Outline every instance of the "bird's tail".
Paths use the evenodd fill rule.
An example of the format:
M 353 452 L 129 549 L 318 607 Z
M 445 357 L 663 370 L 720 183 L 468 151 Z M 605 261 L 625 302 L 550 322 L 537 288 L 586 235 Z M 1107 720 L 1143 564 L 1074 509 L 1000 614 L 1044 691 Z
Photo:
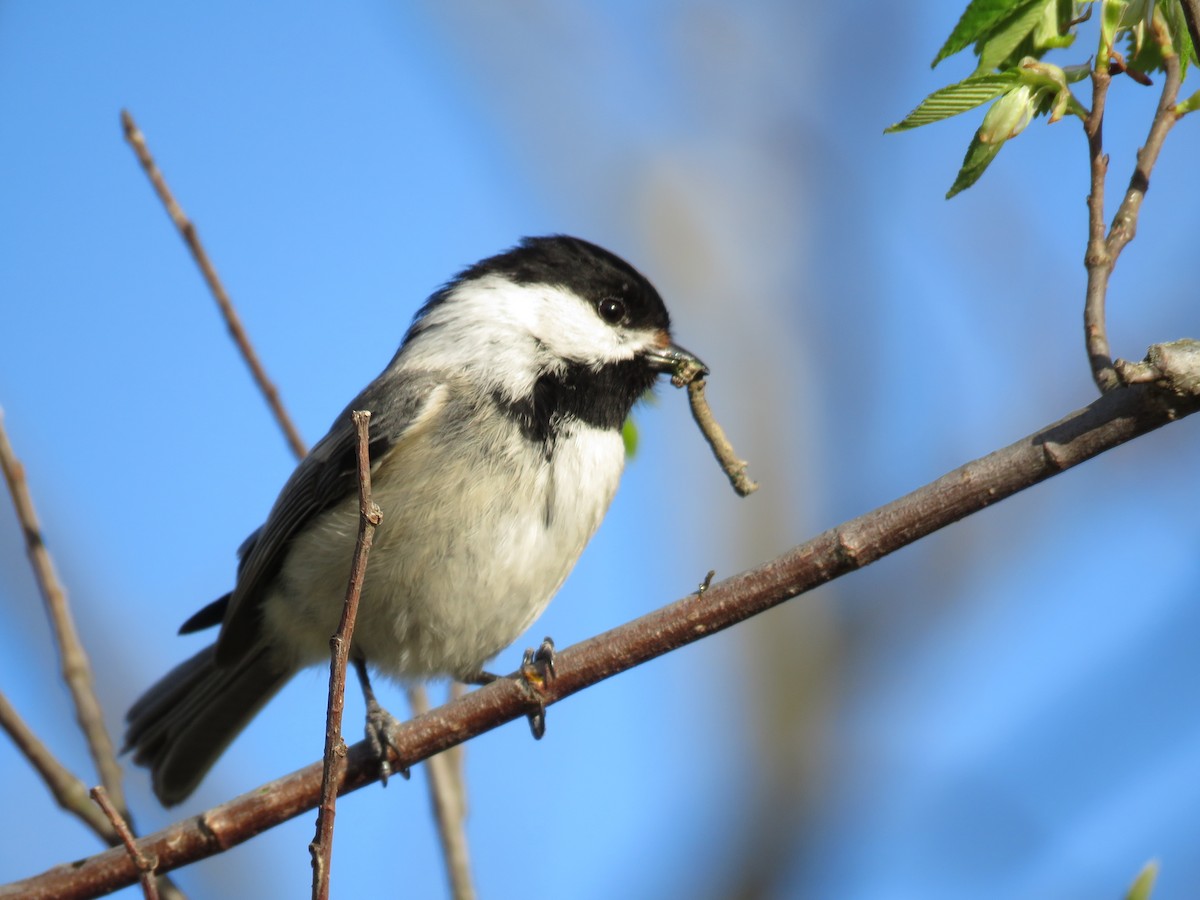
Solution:
M 173 805 L 188 797 L 225 749 L 269 699 L 281 689 L 294 672 L 264 647 L 255 648 L 238 661 L 220 666 L 215 662 L 215 645 L 205 649 L 176 667 L 148 690 L 128 711 L 125 749 L 134 751 L 134 762 L 150 768 L 154 792 L 165 806 Z

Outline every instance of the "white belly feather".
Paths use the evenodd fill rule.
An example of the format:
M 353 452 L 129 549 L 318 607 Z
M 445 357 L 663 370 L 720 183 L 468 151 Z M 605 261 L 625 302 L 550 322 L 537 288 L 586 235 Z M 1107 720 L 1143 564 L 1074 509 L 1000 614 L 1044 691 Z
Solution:
M 381 459 L 374 476 L 374 499 L 384 513 L 370 555 L 352 646 L 380 671 L 398 677 L 443 674 L 465 677 L 475 674 L 487 660 L 514 641 L 544 609 L 563 582 L 606 513 L 623 469 L 624 450 L 620 434 L 577 423 L 563 426 L 549 460 L 537 459 L 536 469 L 522 468 L 520 461 L 535 459 L 517 428 L 507 421 L 483 454 L 466 460 L 425 432 L 406 442 L 394 458 Z M 358 526 L 357 497 L 351 498 L 324 513 L 294 541 L 264 608 L 267 629 L 302 666 L 328 658 L 328 642 L 341 613 Z

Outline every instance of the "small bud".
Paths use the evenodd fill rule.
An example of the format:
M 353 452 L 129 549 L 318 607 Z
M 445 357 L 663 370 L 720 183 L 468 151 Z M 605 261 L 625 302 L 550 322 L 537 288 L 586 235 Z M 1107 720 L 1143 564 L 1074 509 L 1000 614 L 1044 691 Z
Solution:
M 1028 124 L 1034 112 L 1034 91 L 1029 85 L 1020 85 L 995 101 L 985 116 L 977 136 L 981 143 L 1001 143 L 1019 134 Z

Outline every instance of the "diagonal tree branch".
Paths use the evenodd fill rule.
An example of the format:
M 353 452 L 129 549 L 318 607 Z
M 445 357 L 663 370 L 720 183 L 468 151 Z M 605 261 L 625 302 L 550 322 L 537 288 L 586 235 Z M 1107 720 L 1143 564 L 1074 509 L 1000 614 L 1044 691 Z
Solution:
M 176 200 L 151 154 L 142 133 L 130 113 L 122 109 L 121 118 L 124 134 L 167 212 L 189 249 L 219 307 L 230 334 L 250 369 L 255 382 L 265 399 L 294 454 L 300 459 L 308 453 L 305 444 L 282 402 L 277 389 L 268 377 L 250 342 L 240 319 L 199 237 L 195 227 Z
M 77 719 L 86 739 L 100 778 L 113 803 L 125 819 L 129 819 L 123 792 L 121 771 L 112 741 L 105 726 L 103 715 L 95 690 L 90 662 L 78 633 L 66 594 L 44 541 L 37 515 L 22 466 L 10 443 L 0 415 L 0 464 L 26 541 L 27 551 L 54 633 L 59 652 L 63 677 L 72 696 Z
M 931 533 L 1115 447 L 1200 409 L 1200 343 L 1193 340 L 1155 346 L 1142 367 L 1139 382 L 1105 393 L 1092 404 L 1027 437 L 961 467 L 891 503 L 827 531 L 778 558 L 560 652 L 556 656 L 556 676 L 541 688 L 547 706 L 623 671 L 722 630 L 876 560 Z M 175 824 L 138 842 L 139 851 L 156 856 L 163 871 L 221 852 L 317 805 L 322 765 L 316 763 L 200 815 Z M 396 766 L 408 766 L 532 711 L 531 699 L 513 677 L 498 681 L 401 725 L 388 741 L 396 750 Z M 138 872 L 123 849 L 109 851 L 0 888 L 0 898 L 87 898 L 135 882 Z M 365 742 L 350 748 L 342 792 L 349 792 L 377 780 L 379 763 Z

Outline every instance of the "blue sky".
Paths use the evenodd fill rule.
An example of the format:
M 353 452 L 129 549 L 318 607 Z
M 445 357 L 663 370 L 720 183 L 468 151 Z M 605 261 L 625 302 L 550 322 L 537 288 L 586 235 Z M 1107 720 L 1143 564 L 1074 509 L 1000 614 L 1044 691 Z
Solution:
M 660 287 L 681 341 L 713 367 L 709 399 L 764 488 L 745 502 L 732 496 L 689 421 L 683 396 L 665 387 L 636 415 L 643 441 L 606 523 L 548 613 L 496 665 L 507 670 L 546 633 L 565 646 L 685 594 L 712 568 L 729 576 L 1063 416 L 1094 398 L 1081 338 L 1086 147 L 1077 125 L 1033 123 L 968 193 L 943 201 L 978 116 L 895 137 L 881 133 L 931 90 L 968 72 L 966 60 L 927 67 L 959 8 L 658 2 L 585 6 L 433 4 L 209 4 L 193 10 L 140 2 L 56 6 L 13 0 L 0 5 L 0 132 L 5 158 L 0 227 L 0 402 L 94 662 L 101 699 L 116 733 L 130 701 L 206 638 L 174 636 L 180 621 L 230 587 L 236 546 L 260 521 L 293 465 L 184 250 L 120 135 L 119 110 L 130 109 L 207 246 L 281 394 L 310 442 L 389 358 L 421 300 L 460 267 L 533 233 L 576 232 L 625 255 Z M 518 722 L 469 744 L 470 838 L 482 896 L 512 896 L 544 887 L 573 896 L 721 896 L 751 885 L 757 897 L 1115 897 L 1150 856 L 1163 860 L 1159 898 L 1183 897 L 1200 877 L 1197 670 L 1197 422 L 1185 421 L 1088 464 L 778 611 L 596 687 L 554 708 L 541 744 Z M 1191 267 L 1196 123 L 1185 118 L 1167 143 L 1137 232 L 1112 281 L 1110 325 L 1115 352 L 1136 359 L 1151 342 L 1200 333 Z M 361 791 L 339 806 L 333 895 L 349 897 L 392 883 L 407 896 L 439 896 L 444 884 L 419 770 L 411 783 Z M 12 516 L 0 515 L 0 688 L 71 767 L 91 781 Z M 318 758 L 324 675 L 302 674 L 260 717 L 177 814 L 192 814 Z M 0 832 L 0 883 L 97 850 L 97 841 L 62 816 L 10 746 L 0 743 L 9 809 Z M 178 876 L 193 896 L 297 895 L 308 889 L 312 817 L 306 816 Z M 1109 102 L 1114 197 L 1123 184 L 1157 95 L 1120 80 Z M 131 800 L 143 831 L 174 821 L 149 795 L 144 772 L 129 767 Z M 403 693 L 384 686 L 383 702 L 401 713 Z M 663 530 L 663 508 L 693 528 Z M 360 708 L 350 700 L 346 733 L 356 735 Z

